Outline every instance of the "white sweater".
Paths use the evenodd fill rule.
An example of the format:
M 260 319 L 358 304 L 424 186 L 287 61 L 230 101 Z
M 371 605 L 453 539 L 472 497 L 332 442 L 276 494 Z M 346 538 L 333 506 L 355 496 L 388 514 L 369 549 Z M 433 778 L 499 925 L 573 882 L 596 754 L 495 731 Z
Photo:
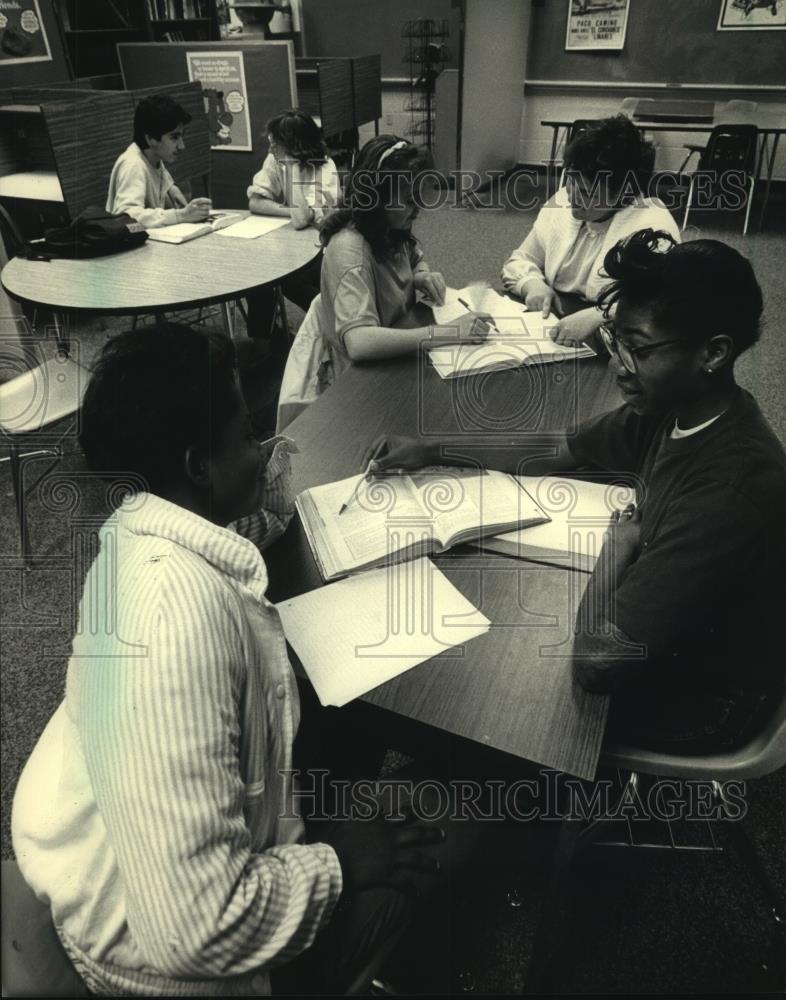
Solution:
M 573 218 L 566 188 L 561 188 L 541 209 L 528 236 L 506 261 L 502 269 L 502 281 L 506 290 L 522 298 L 526 296 L 526 285 L 535 279 L 544 280 L 553 288 L 561 266 L 576 241 L 582 222 Z M 665 231 L 679 241 L 680 232 L 670 213 L 658 199 L 644 198 L 619 211 L 613 216 L 603 240 L 597 239 L 596 265 L 592 267 L 583 295 L 588 301 L 596 302 L 603 287 L 610 281 L 599 274 L 606 254 L 619 240 L 640 229 L 649 228 Z
M 126 213 L 147 229 L 179 223 L 178 208 L 185 207 L 187 200 L 162 162 L 154 169 L 134 140 L 115 162 L 110 178 L 106 207 L 106 211 L 114 215 Z

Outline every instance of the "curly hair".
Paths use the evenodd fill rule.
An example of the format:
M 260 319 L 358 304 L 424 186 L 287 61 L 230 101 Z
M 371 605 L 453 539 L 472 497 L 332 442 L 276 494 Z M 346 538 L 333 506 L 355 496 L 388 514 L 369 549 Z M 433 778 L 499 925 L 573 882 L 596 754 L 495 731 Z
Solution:
M 699 345 L 717 333 L 726 334 L 734 341 L 736 357 L 756 343 L 760 335 L 760 322 L 763 309 L 762 293 L 749 260 L 729 245 L 713 239 L 701 239 L 679 244 L 667 233 L 645 228 L 621 240 L 607 253 L 603 265 L 605 274 L 613 280 L 600 295 L 598 303 L 606 318 L 619 301 L 635 307 L 645 306 L 651 310 L 656 325 L 672 332 L 688 345 Z
M 266 123 L 266 134 L 271 135 L 274 141 L 282 146 L 288 155 L 292 156 L 303 167 L 308 165 L 317 166 L 325 163 L 327 158 L 326 147 L 319 127 L 310 115 L 297 109 L 291 109 L 272 118 Z
M 565 152 L 564 161 L 565 170 L 578 172 L 591 183 L 601 176 L 607 177 L 611 190 L 619 190 L 627 185 L 633 185 L 638 193 L 643 192 L 653 174 L 655 154 L 654 146 L 645 139 L 640 130 L 623 113 L 597 122 L 580 131 L 570 142 Z
M 166 322 L 120 334 L 108 341 L 90 378 L 82 404 L 80 443 L 90 469 L 110 478 L 117 473 L 135 473 L 146 481 L 151 492 L 160 493 L 182 464 L 184 452 L 194 446 L 205 452 L 216 444 L 218 437 L 237 407 L 234 346 L 223 334 L 198 332 L 185 325 Z
M 374 138 L 364 145 L 348 178 L 344 195 L 340 206 L 324 219 L 320 232 L 322 246 L 327 246 L 331 238 L 352 223 L 370 245 L 374 255 L 378 260 L 418 241 L 409 231 L 390 230 L 387 222 L 386 207 L 400 203 L 402 181 L 409 182 L 421 172 L 431 168 L 432 160 L 428 150 L 386 133 Z

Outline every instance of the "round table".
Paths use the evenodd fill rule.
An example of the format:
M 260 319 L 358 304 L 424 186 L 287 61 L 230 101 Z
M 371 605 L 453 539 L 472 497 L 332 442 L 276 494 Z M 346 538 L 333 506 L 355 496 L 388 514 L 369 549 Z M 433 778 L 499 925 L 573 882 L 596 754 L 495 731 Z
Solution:
M 48 307 L 64 323 L 69 312 L 92 311 L 104 314 L 149 314 L 216 303 L 224 303 L 227 325 L 231 328 L 226 304 L 262 286 L 276 283 L 310 263 L 320 251 L 318 232 L 313 228 L 297 230 L 288 224 L 256 239 L 233 238 L 214 233 L 180 244 L 170 244 L 149 240 L 137 249 L 104 257 L 81 260 L 56 259 L 46 262 L 14 258 L 3 269 L 0 279 L 7 293 L 18 301 L 39 307 Z

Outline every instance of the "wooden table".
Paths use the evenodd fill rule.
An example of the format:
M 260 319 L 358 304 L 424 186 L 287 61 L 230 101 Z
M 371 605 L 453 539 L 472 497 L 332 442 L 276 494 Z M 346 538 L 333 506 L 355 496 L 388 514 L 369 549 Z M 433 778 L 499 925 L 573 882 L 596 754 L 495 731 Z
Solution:
M 150 314 L 214 303 L 223 303 L 228 325 L 229 319 L 226 304 L 261 286 L 275 283 L 310 263 L 320 251 L 317 229 L 294 230 L 291 223 L 264 236 L 250 240 L 211 234 L 177 245 L 148 240 L 142 247 L 127 252 L 86 260 L 55 260 L 43 262 L 15 258 L 6 265 L 0 276 L 4 288 L 11 297 L 25 303 L 49 308 L 65 322 L 68 313 L 82 310 L 108 314 Z
M 718 125 L 746 124 L 753 125 L 759 130 L 759 149 L 757 158 L 756 179 L 760 179 L 766 166 L 766 186 L 759 219 L 759 228 L 761 230 L 770 195 L 774 168 L 780 136 L 786 133 L 786 113 L 759 111 L 754 112 L 728 111 L 721 106 L 716 109 L 712 120 L 703 122 L 681 120 L 677 112 L 671 122 L 664 121 L 661 115 L 655 122 L 634 114 L 634 122 L 641 129 L 654 132 L 660 131 L 709 134 Z M 554 164 L 561 130 L 568 136 L 573 120 L 541 120 L 541 125 L 552 128 L 552 139 L 550 163 Z M 642 115 L 648 106 L 642 104 Z
M 491 631 L 406 673 L 366 695 L 363 699 L 387 710 L 535 762 L 587 778 L 594 776 L 605 723 L 607 700 L 573 687 L 569 661 L 575 612 L 589 576 L 462 547 L 434 560 L 460 590 L 480 607 L 493 624 Z M 301 449 L 292 464 L 297 491 L 359 472 L 364 450 L 379 433 L 417 434 L 435 440 L 450 440 L 452 452 L 461 454 L 465 446 L 488 446 L 502 435 L 525 442 L 529 433 L 559 430 L 617 406 L 621 399 L 602 359 L 531 367 L 443 382 L 424 359 L 408 358 L 376 364 L 355 365 L 285 430 Z M 323 584 L 301 525 L 296 517 L 284 538 L 265 554 L 271 578 L 271 599 L 278 601 L 316 588 Z

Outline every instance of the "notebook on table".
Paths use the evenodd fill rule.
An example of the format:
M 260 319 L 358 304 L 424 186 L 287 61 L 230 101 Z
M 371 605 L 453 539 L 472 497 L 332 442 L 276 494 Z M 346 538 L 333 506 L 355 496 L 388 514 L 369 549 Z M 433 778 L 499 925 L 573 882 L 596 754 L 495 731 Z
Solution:
M 352 576 L 277 604 L 287 639 L 301 662 L 322 704 L 341 706 L 427 660 L 487 632 L 491 622 L 426 558 Z
M 446 379 L 469 375 L 484 371 L 502 370 L 534 364 L 564 361 L 571 358 L 593 357 L 596 353 L 586 345 L 572 347 L 556 344 L 549 331 L 559 320 L 553 314 L 544 318 L 540 312 L 529 312 L 523 304 L 501 295 L 492 289 L 482 285 L 471 285 L 461 289 L 447 289 L 444 306 L 432 306 L 436 322 L 446 326 L 468 311 L 465 302 L 473 312 L 491 314 L 495 329 L 491 330 L 487 340 L 477 345 L 452 345 L 436 347 L 429 350 L 431 363 L 441 378 Z
M 613 513 L 637 501 L 634 487 L 611 482 L 599 483 L 558 476 L 534 477 L 520 476 L 517 480 L 548 517 L 546 523 L 485 538 L 475 544 L 480 548 L 531 561 L 540 562 L 592 573 L 602 548 Z
M 147 230 L 149 239 L 157 241 L 175 244 L 180 244 L 232 225 L 243 218 L 238 213 L 224 212 L 212 212 L 204 222 L 198 223 L 181 223 L 169 226 L 151 228 Z
M 363 570 L 443 551 L 461 543 L 514 528 L 544 523 L 547 517 L 516 477 L 504 473 L 454 468 L 436 467 L 408 475 L 390 475 L 369 480 L 360 475 L 303 491 L 296 500 L 296 507 L 323 579 L 328 581 Z

